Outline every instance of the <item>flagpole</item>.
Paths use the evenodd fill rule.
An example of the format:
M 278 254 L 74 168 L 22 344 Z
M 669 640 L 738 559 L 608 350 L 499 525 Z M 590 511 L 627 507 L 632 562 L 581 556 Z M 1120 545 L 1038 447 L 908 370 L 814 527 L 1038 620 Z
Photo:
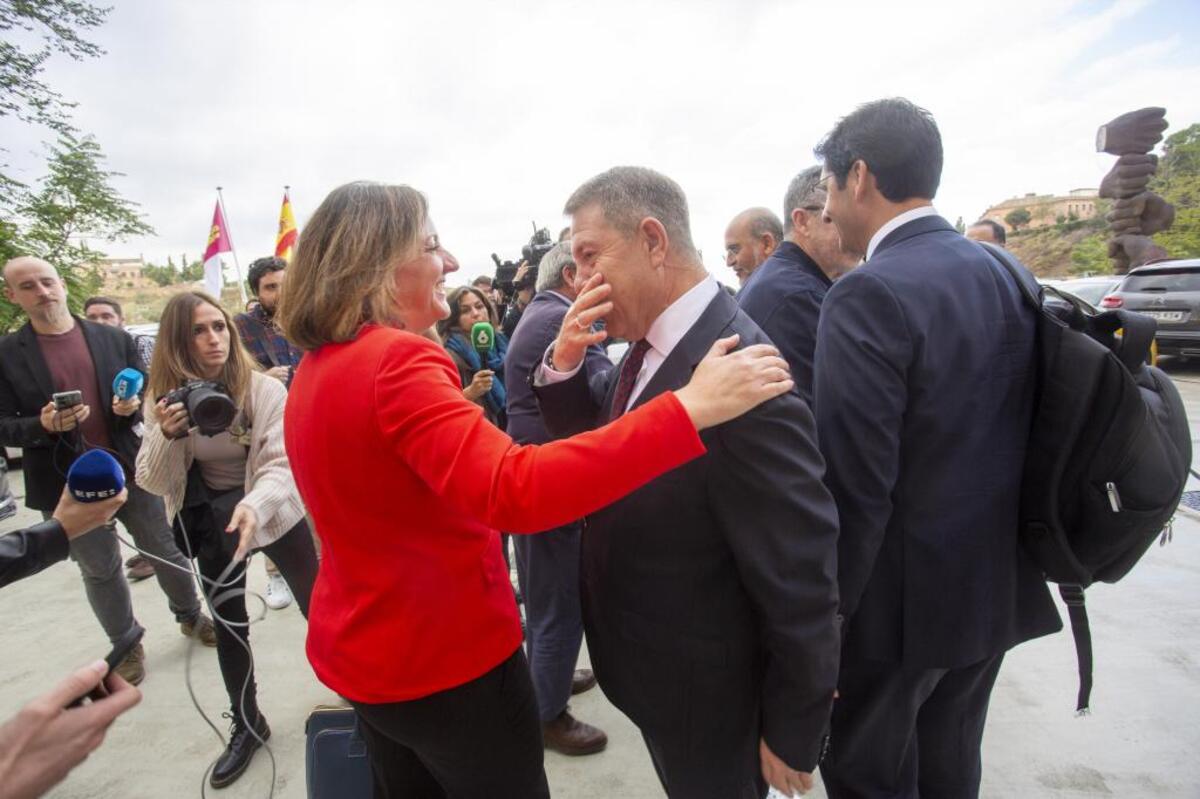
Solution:
M 229 224 L 229 216 L 224 203 L 223 198 L 222 187 L 217 185 L 216 189 L 218 193 L 218 201 L 221 207 L 222 216 L 226 229 L 226 233 L 229 238 L 230 244 L 230 251 L 234 261 L 241 302 L 244 310 L 247 303 L 247 299 L 245 283 L 240 268 L 240 264 L 236 254 L 236 247 L 232 243 L 232 233 Z

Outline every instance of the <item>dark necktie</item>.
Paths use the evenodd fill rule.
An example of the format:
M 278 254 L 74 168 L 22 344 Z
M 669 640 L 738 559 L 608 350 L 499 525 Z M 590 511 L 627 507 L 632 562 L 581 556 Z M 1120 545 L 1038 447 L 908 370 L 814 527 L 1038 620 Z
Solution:
M 631 396 L 635 384 L 643 363 L 646 352 L 650 349 L 650 344 L 644 339 L 634 343 L 621 369 L 610 412 L 609 422 L 613 421 L 623 414 Z

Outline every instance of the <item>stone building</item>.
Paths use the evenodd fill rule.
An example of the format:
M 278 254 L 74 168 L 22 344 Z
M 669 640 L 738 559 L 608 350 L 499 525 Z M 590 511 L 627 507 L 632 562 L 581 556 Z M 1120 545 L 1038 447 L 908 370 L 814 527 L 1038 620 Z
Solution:
M 1006 200 L 987 209 L 981 217 L 992 220 L 1004 226 L 1007 232 L 1012 232 L 1012 227 L 1004 218 L 1015 209 L 1023 208 L 1028 210 L 1031 216 L 1030 222 L 1022 229 L 1034 229 L 1053 225 L 1060 221 L 1091 218 L 1097 215 L 1098 190 L 1090 188 L 1073 189 L 1066 195 L 1040 195 L 1032 193 Z
M 104 258 L 94 264 L 103 278 L 103 288 L 107 291 L 117 289 L 142 288 L 155 285 L 144 273 L 145 263 L 142 257 L 135 258 Z

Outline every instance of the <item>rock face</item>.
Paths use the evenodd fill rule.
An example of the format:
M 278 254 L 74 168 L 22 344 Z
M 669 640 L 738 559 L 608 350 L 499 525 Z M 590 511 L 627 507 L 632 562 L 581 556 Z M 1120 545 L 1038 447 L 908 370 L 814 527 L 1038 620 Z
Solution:
M 1126 113 L 1101 126 L 1097 133 L 1096 151 L 1118 156 L 1114 166 L 1101 182 L 1099 196 L 1113 200 L 1113 208 L 1106 217 L 1112 236 L 1108 243 L 1108 256 L 1114 263 L 1114 271 L 1122 275 L 1137 266 L 1167 258 L 1169 253 L 1152 241 L 1150 236 L 1169 228 L 1175 219 L 1175 207 L 1148 189 L 1149 182 L 1157 170 L 1157 157 L 1149 153 L 1161 140 L 1168 125 L 1164 108 L 1150 107 Z

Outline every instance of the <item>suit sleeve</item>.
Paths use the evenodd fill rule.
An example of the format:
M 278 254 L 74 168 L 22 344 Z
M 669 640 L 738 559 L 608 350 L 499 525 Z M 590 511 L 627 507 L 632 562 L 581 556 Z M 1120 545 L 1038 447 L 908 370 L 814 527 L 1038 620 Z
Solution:
M 815 403 L 818 434 L 827 465 L 827 483 L 837 504 L 842 527 L 839 539 L 839 584 L 843 617 L 849 626 L 875 565 L 893 509 L 892 495 L 898 478 L 901 428 L 907 401 L 906 374 L 912 351 L 911 336 L 901 306 L 889 288 L 877 276 L 864 272 L 853 272 L 841 279 L 826 297 L 818 329 L 816 360 Z
M 66 559 L 69 553 L 69 542 L 61 524 L 52 519 L 29 528 L 19 530 L 0 536 L 0 587 L 32 575 L 55 563 Z
M 817 322 L 821 311 L 822 297 L 811 291 L 798 291 L 785 296 L 761 321 L 754 319 L 775 345 L 789 365 L 798 391 L 803 399 L 811 406 L 813 398 L 814 356 L 816 344 Z
M 599 369 L 599 363 L 585 355 L 585 361 L 570 378 L 554 383 L 538 384 L 536 376 L 541 364 L 535 367 L 530 377 L 531 385 L 547 430 L 553 438 L 562 438 L 595 429 L 600 423 L 599 416 L 604 394 L 603 384 L 612 371 L 592 372 L 593 367 Z
M 771 750 L 793 768 L 810 772 L 817 766 L 825 739 L 837 680 L 841 640 L 838 614 L 837 569 L 838 520 L 834 502 L 822 481 L 823 465 L 811 412 L 797 396 L 789 393 L 719 428 L 720 456 L 711 459 L 709 502 L 732 550 L 741 579 L 757 612 L 766 657 L 763 685 L 763 736 Z
M 40 415 L 25 416 L 20 413 L 20 400 L 7 376 L 0 366 L 0 446 L 7 446 L 21 448 L 51 447 L 58 437 L 47 432 L 40 422 Z
M 664 394 L 601 430 L 539 446 L 521 446 L 486 420 L 479 407 L 463 398 L 452 363 L 436 345 L 404 336 L 393 343 L 384 356 L 376 377 L 374 404 L 383 441 L 449 505 L 495 528 L 517 533 L 532 533 L 560 526 L 605 506 L 665 472 L 703 454 L 705 450 L 688 415 L 673 393 Z

